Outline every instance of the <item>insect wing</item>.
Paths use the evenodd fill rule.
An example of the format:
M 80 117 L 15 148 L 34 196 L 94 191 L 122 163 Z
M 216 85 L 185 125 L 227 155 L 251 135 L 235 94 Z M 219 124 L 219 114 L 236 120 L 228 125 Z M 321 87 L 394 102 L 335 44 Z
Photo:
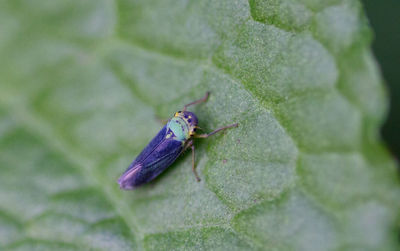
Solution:
M 131 164 L 127 170 L 128 170 L 134 166 L 138 163 L 140 163 L 150 155 L 158 146 L 158 145 L 162 144 L 166 137 L 167 131 L 167 125 L 165 125 L 158 133 L 142 151 Z
M 178 141 L 171 138 L 167 139 L 165 137 L 158 144 L 154 144 L 155 148 L 150 150 L 146 149 L 154 142 L 152 141 L 142 152 L 138 157 L 121 177 L 118 181 L 122 189 L 133 189 L 139 186 L 152 180 L 162 172 L 175 161 L 177 157 L 182 153 L 183 147 L 182 141 Z M 142 156 L 143 151 L 147 153 L 146 156 Z
M 166 139 L 163 143 L 159 145 L 155 151 L 143 162 L 143 166 L 142 170 L 138 176 L 137 181 L 138 185 L 148 182 L 156 177 L 174 162 L 179 156 L 182 152 L 183 146 L 182 142 L 172 139 Z

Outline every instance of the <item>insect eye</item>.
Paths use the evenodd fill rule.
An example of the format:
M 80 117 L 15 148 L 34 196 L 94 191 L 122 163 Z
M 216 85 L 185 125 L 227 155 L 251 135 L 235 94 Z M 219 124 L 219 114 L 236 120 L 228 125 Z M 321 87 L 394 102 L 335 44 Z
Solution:
M 188 123 L 191 123 L 191 119 L 188 119 Z
M 184 115 L 184 118 L 187 119 L 189 117 L 186 115 Z

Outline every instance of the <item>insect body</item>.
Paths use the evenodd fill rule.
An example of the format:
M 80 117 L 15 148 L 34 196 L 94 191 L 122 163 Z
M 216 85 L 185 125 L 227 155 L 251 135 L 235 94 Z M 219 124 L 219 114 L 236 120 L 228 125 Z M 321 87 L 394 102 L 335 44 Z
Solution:
M 174 162 L 186 149 L 191 148 L 192 150 L 192 170 L 198 182 L 200 179 L 195 168 L 195 149 L 193 143 L 193 138 L 206 138 L 222 130 L 232 127 L 238 127 L 237 123 L 220 128 L 208 134 L 196 134 L 196 130 L 199 129 L 198 125 L 198 120 L 195 114 L 186 110 L 189 106 L 207 101 L 209 95 L 208 91 L 203 98 L 195 101 L 184 106 L 183 111 L 178 111 L 159 132 L 131 164 L 128 168 L 118 180 L 121 189 L 130 190 L 150 181 L 156 177 Z

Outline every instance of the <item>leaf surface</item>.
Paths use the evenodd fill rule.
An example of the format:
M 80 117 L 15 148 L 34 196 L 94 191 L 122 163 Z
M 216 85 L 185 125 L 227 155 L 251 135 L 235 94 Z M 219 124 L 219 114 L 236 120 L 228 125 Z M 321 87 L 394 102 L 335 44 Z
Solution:
M 110 0 L 64 1 L 59 0 L 25 1 L 9 0 L 0 2 L 0 243 L 0 247 L 10 250 L 211 250 L 360 250 L 373 249 L 396 250 L 398 242 L 399 183 L 395 164 L 382 145 L 378 132 L 386 111 L 386 98 L 380 75 L 370 49 L 371 33 L 359 2 L 351 0 L 216 1 L 154 0 L 150 1 Z M 115 181 L 161 127 L 156 117 L 167 118 L 186 104 L 204 95 L 205 91 L 212 91 L 208 102 L 192 108 L 205 132 L 237 121 L 240 126 L 196 143 L 197 167 L 203 182 L 197 183 L 191 171 L 191 157 L 186 154 L 154 181 L 134 191 L 121 191 Z

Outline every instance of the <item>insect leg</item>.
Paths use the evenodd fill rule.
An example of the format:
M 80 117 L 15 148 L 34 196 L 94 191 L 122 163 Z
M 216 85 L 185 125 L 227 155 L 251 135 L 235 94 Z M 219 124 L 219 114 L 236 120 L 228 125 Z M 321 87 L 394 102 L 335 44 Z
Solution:
M 183 151 L 187 150 L 186 149 L 190 147 L 192 150 L 192 170 L 194 174 L 197 181 L 200 182 L 201 180 L 198 175 L 197 170 L 196 172 L 195 161 L 195 148 L 193 142 L 193 140 L 190 140 L 185 147 Z
M 195 176 L 197 181 L 199 182 L 202 180 L 199 177 L 199 176 L 196 170 L 195 161 L 195 148 L 193 144 L 191 145 L 192 153 L 192 170 Z
M 185 111 L 188 109 L 186 108 L 192 105 L 204 102 L 207 100 L 210 93 L 211 92 L 206 92 L 205 96 L 198 100 L 197 100 L 185 105 L 183 111 Z
M 220 128 L 213 131 L 213 132 L 206 134 L 202 134 L 194 135 L 195 138 L 206 138 L 217 133 L 217 132 L 230 128 L 234 127 L 238 127 L 238 123 L 236 123 L 226 126 Z
M 156 115 L 155 114 L 155 119 L 160 123 L 163 125 L 167 124 L 169 121 L 169 119 L 164 119 Z

